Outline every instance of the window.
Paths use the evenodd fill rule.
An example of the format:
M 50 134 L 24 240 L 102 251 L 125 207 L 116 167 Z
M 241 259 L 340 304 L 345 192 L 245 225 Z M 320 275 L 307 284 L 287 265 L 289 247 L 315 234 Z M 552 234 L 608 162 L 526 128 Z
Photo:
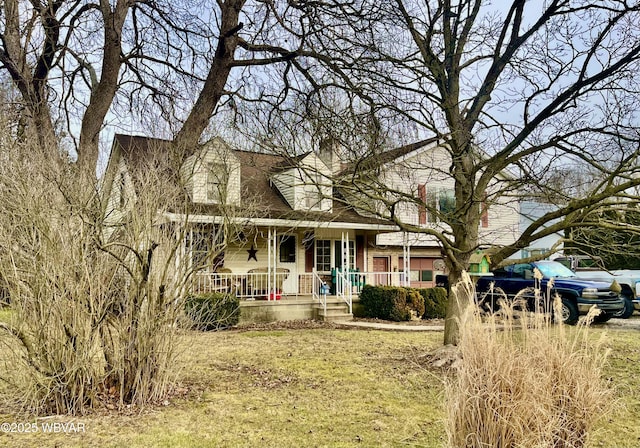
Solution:
M 313 208 L 317 208 L 321 207 L 322 195 L 321 190 L 322 182 L 322 177 L 320 173 L 316 173 L 312 174 L 307 174 L 307 182 L 304 187 L 305 201 L 305 206 L 310 209 Z
M 433 187 L 426 191 L 427 196 L 425 201 L 424 201 L 427 207 L 427 218 L 428 222 L 439 222 L 442 215 L 452 214 L 455 210 L 455 195 L 454 190 L 440 187 Z
M 316 270 L 322 272 L 329 272 L 331 269 L 331 240 L 316 240 Z
M 186 240 L 186 245 L 191 254 L 192 269 L 197 270 L 214 270 L 218 267 L 222 266 L 224 262 L 224 253 L 222 249 L 221 239 L 222 235 L 218 228 L 205 225 L 194 225 L 191 231 L 187 233 Z
M 449 189 L 441 189 L 439 192 L 439 198 L 438 196 L 439 204 L 439 211 L 443 214 L 452 214 L 455 210 L 455 195 L 453 190 Z
M 207 186 L 207 201 L 219 202 L 227 196 L 224 193 L 226 189 L 226 172 L 225 165 L 221 164 L 209 163 L 207 165 L 207 180 L 206 178 Z
M 421 276 L 421 281 L 424 282 L 429 282 L 433 281 L 433 271 L 431 270 L 422 270 L 421 272 L 420 270 Z

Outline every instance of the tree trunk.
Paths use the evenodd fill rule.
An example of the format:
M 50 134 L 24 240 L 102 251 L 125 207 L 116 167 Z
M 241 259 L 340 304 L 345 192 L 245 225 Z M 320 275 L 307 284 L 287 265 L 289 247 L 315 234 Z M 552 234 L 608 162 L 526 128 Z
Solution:
M 465 310 L 474 300 L 469 288 L 462 284 L 462 271 L 468 271 L 470 258 L 477 248 L 479 241 L 479 229 L 481 213 L 482 194 L 478 191 L 484 191 L 484 187 L 476 185 L 475 163 L 469 137 L 470 133 L 463 128 L 460 132 L 454 134 L 451 144 L 453 164 L 451 173 L 455 180 L 455 197 L 456 203 L 455 212 L 448 218 L 453 234 L 455 251 L 450 251 L 447 261 L 448 265 L 450 291 L 445 323 L 444 344 L 458 345 L 460 337 L 460 318 Z

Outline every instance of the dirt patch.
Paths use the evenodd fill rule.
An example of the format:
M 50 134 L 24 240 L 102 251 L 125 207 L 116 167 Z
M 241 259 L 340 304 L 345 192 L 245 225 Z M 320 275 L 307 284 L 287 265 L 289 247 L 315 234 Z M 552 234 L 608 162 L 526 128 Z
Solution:
M 636 314 L 627 319 L 612 319 L 605 324 L 604 324 L 603 328 L 608 328 L 626 330 L 636 330 L 640 331 L 640 315 Z

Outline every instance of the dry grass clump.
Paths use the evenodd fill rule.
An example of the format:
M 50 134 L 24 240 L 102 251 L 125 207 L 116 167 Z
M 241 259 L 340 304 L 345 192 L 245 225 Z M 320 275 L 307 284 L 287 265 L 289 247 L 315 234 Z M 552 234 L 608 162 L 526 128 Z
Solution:
M 585 447 L 594 424 L 611 408 L 612 392 L 603 379 L 602 371 L 607 355 L 601 339 L 594 343 L 588 338 L 590 316 L 575 328 L 552 323 L 549 315 L 538 313 L 515 312 L 513 304 L 502 303 L 501 312 L 487 317 L 480 314 L 475 306 L 470 307 L 461 319 L 461 335 L 459 347 L 463 359 L 455 373 L 446 383 L 448 443 L 452 447 Z M 467 276 L 463 291 L 457 291 L 473 295 L 473 285 Z M 556 316 L 560 311 L 560 301 L 558 297 L 554 305 Z

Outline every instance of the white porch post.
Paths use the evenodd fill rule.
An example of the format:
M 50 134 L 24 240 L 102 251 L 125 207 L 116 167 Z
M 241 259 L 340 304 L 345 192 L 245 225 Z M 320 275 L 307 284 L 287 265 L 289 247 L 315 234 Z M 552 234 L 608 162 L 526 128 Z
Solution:
M 270 276 L 271 268 L 271 260 L 272 242 L 271 244 L 272 238 L 272 230 L 270 227 L 268 230 L 268 235 L 267 248 L 268 252 L 267 267 L 267 301 L 271 300 L 270 292 L 271 290 L 271 274 Z
M 277 277 L 277 250 L 278 246 L 277 241 L 277 232 L 274 227 L 272 235 L 272 243 L 273 247 L 271 253 L 272 251 L 272 259 L 271 268 L 269 271 L 269 275 L 272 276 L 272 281 L 271 283 L 273 291 L 273 297 L 276 301 Z
M 344 279 L 347 279 L 349 274 L 349 237 L 348 233 L 342 232 L 341 235 L 341 254 L 342 276 L 336 275 L 336 293 L 340 295 L 346 294 L 346 290 L 347 284 L 345 284 Z
M 343 270 L 347 272 L 349 272 L 349 234 L 344 232 L 343 231 L 341 235 L 342 239 L 342 262 Z
M 404 279 L 403 282 L 403 286 L 408 287 L 410 286 L 410 247 L 409 240 L 407 232 L 403 232 L 403 275 Z

